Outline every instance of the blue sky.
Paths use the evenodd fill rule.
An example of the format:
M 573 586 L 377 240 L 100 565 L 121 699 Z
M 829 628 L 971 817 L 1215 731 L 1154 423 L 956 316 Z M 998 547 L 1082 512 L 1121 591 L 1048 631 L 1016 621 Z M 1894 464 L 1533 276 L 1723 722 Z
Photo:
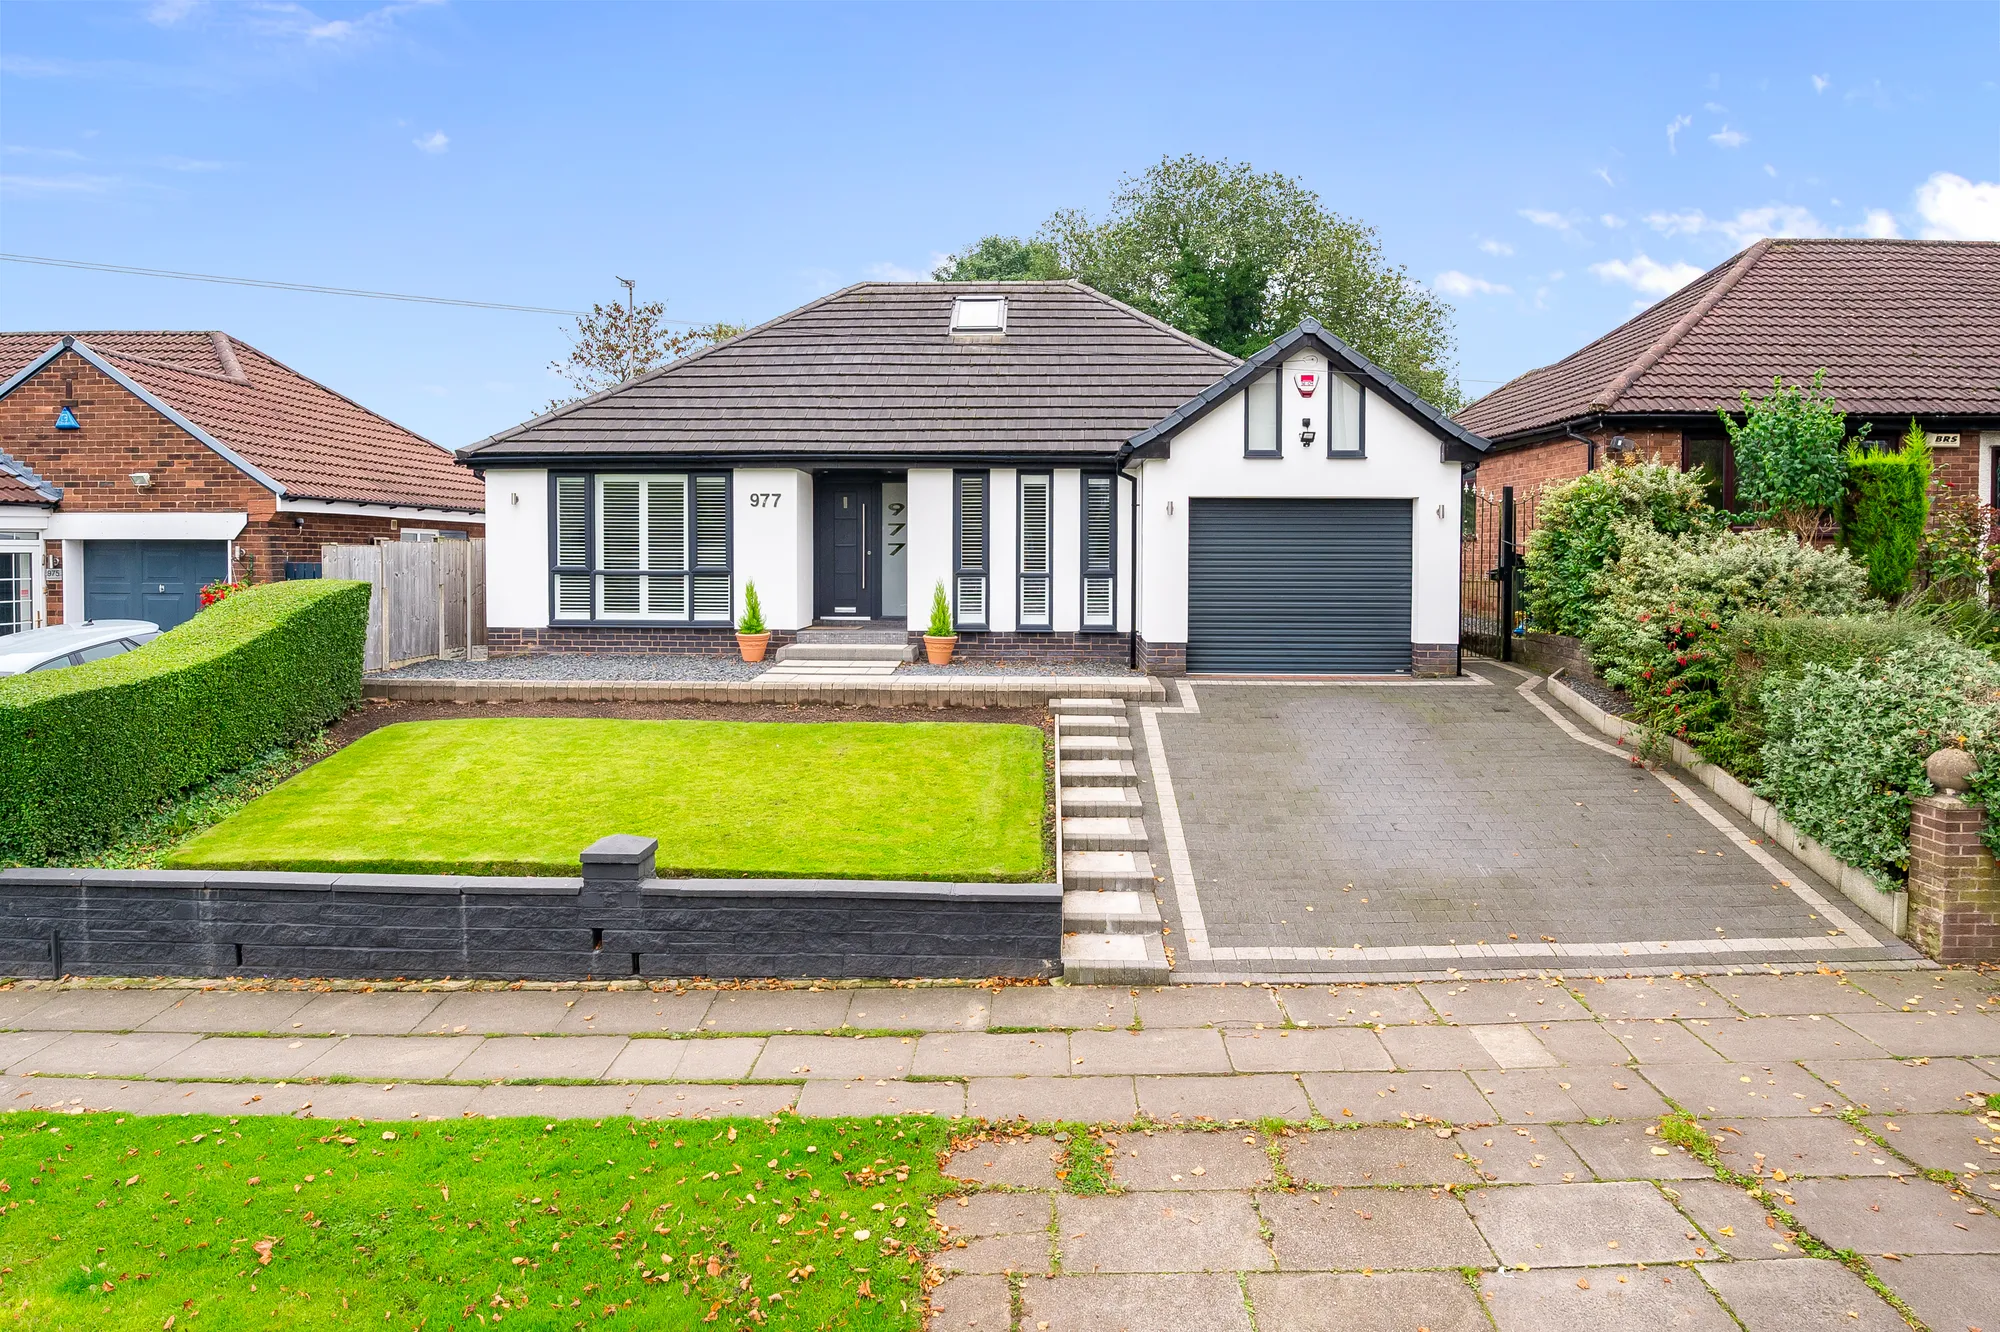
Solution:
M 1377 226 L 1388 255 L 1455 303 L 1462 378 L 1471 393 L 1563 355 L 1763 233 L 2000 237 L 2000 5 L 972 6 L 205 3 L 162 0 L 134 5 L 8 4 L 0 22 L 0 251 L 570 309 L 613 296 L 621 274 L 682 319 L 760 321 L 852 280 L 926 275 L 936 255 L 990 231 L 1029 233 L 1058 206 L 1100 212 L 1119 176 L 1182 151 L 1228 157 L 1299 177 L 1332 208 Z M 559 386 L 545 367 L 567 349 L 560 318 L 243 289 L 0 263 L 0 322 L 9 328 L 220 327 L 444 444 L 461 445 L 534 414 Z

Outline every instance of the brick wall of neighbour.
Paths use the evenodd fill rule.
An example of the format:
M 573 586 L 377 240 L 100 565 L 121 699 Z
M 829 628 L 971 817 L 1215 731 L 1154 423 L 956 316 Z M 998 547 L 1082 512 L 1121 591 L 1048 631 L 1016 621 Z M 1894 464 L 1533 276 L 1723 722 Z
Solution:
M 1932 449 L 1933 484 L 1954 497 L 1969 498 L 1976 501 L 1980 493 L 1981 431 L 1964 431 L 1960 433 L 1961 444 L 1956 448 L 1941 447 Z M 1934 520 L 1942 516 L 1942 512 L 1934 514 Z
M 733 628 L 722 626 L 628 626 L 562 625 L 543 628 L 489 627 L 486 637 L 490 657 L 562 654 L 667 655 L 734 657 L 740 655 Z M 795 631 L 772 631 L 767 653 L 772 658 L 778 648 L 797 640 Z
M 1910 942 L 1940 963 L 2000 961 L 2000 867 L 1980 839 L 1987 813 L 1983 807 L 1952 796 L 1931 796 L 1913 800 L 1910 842 Z
M 1138 641 L 1138 660 L 1140 668 L 1149 674 L 1167 676 L 1178 676 L 1187 674 L 1187 647 L 1186 643 L 1153 642 L 1140 637 Z
M 1411 671 L 1414 676 L 1423 677 L 1455 676 L 1459 671 L 1459 648 L 1457 643 L 1413 643 Z
M 1131 658 L 1131 640 L 1124 634 L 1064 632 L 1037 633 L 962 631 L 958 636 L 953 660 L 988 662 L 1054 663 L 1084 661 L 1126 664 Z M 923 634 L 912 631 L 908 637 L 920 660 L 924 657 Z
M 1477 473 L 1479 488 L 1497 494 L 1502 486 L 1514 486 L 1518 492 L 1573 479 L 1587 471 L 1590 449 L 1577 439 L 1563 438 L 1521 446 L 1502 446 L 1480 461 Z M 1681 466 L 1684 434 L 1680 428 L 1606 427 L 1578 432 L 1597 442 L 1596 458 L 1600 466 L 1609 458 L 1605 445 L 1612 437 L 1622 435 L 1629 443 L 1623 459 L 1653 461 Z

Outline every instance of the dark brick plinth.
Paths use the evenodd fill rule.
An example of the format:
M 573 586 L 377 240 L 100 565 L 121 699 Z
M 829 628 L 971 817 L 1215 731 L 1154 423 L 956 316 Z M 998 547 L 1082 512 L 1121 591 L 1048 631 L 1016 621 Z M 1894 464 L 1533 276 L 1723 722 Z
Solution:
M 563 625 L 544 628 L 517 628 L 491 627 L 486 631 L 489 657 L 527 656 L 557 654 L 669 655 L 735 657 L 740 655 L 733 628 L 726 626 L 626 626 Z M 777 649 L 796 640 L 795 631 L 772 631 L 766 660 L 774 659 Z
M 1138 663 L 1141 669 L 1150 674 L 1172 676 L 1186 675 L 1187 671 L 1187 645 L 1183 642 L 1152 642 L 1141 637 L 1138 641 Z
M 1413 643 L 1411 672 L 1416 677 L 1437 677 L 1456 676 L 1459 668 L 1459 646 L 1455 643 Z
M 1986 820 L 1984 807 L 1953 796 L 1931 796 L 1913 800 L 1910 842 L 1909 894 L 1911 943 L 1942 964 L 2000 960 L 2000 868 L 1980 838 Z

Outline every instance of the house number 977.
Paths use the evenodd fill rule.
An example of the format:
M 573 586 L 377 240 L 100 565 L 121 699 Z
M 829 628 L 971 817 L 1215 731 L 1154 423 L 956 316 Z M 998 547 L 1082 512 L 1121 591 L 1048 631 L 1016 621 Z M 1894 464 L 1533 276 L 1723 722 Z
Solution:
M 782 497 L 781 493 L 751 493 L 749 497 L 751 507 L 761 508 L 765 507 L 774 508 L 778 506 Z

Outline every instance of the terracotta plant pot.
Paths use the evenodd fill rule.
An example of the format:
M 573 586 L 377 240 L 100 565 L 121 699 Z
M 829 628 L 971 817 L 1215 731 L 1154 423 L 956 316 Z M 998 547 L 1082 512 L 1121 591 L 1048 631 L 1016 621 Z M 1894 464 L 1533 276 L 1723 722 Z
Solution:
M 950 665 L 955 647 L 956 635 L 936 637 L 925 635 L 923 639 L 929 664 L 939 666 Z
M 743 662 L 748 663 L 763 662 L 771 635 L 767 632 L 758 634 L 735 634 Z

